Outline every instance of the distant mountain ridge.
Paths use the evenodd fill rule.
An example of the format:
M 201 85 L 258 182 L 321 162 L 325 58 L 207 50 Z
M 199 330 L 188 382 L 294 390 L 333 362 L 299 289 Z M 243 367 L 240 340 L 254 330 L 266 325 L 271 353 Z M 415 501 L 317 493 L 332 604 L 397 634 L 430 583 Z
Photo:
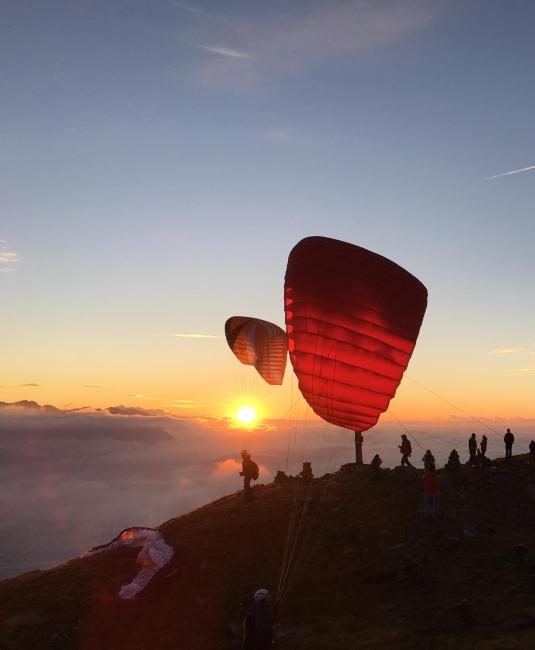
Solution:
M 47 404 L 43 405 L 31 400 L 22 400 L 15 402 L 6 402 L 0 401 L 0 408 L 17 408 L 35 412 L 54 414 L 60 414 L 82 412 L 87 412 L 91 407 L 87 406 L 69 409 L 60 409 L 52 405 Z M 161 417 L 176 418 L 177 416 L 172 413 L 162 409 L 146 409 L 139 407 L 131 407 L 122 405 L 108 407 L 104 409 L 98 408 L 93 409 L 95 412 L 108 413 L 111 415 L 133 416 L 154 417 Z

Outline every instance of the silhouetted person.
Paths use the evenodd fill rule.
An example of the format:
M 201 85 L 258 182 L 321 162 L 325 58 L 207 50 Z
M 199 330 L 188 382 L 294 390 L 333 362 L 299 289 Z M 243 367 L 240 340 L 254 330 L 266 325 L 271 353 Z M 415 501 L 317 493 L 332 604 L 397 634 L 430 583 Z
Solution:
M 288 481 L 288 477 L 284 471 L 280 470 L 278 470 L 276 475 L 274 479 L 274 482 L 279 484 L 284 483 Z
M 258 466 L 252 459 L 249 453 L 245 449 L 241 451 L 242 461 L 242 470 L 239 475 L 244 477 L 244 500 L 251 500 L 253 497 L 250 482 L 258 478 Z
M 435 459 L 433 455 L 430 450 L 427 450 L 422 459 L 422 460 L 424 464 L 424 470 L 429 470 L 430 466 L 435 467 Z
M 373 458 L 370 464 L 371 468 L 375 471 L 378 472 L 380 469 L 383 461 L 382 460 L 378 453 Z
M 458 470 L 461 466 L 459 455 L 457 451 L 453 449 L 449 456 L 448 461 L 445 467 L 447 470 L 452 471 Z
M 485 457 L 487 449 L 487 444 L 488 440 L 486 435 L 483 435 L 480 444 L 480 448 L 481 454 L 484 458 Z
M 276 610 L 271 601 L 270 595 L 268 589 L 258 589 L 253 596 L 253 601 L 248 610 L 243 622 L 243 635 L 242 650 L 269 650 L 273 647 L 274 633 L 274 623 Z
M 413 467 L 408 458 L 412 453 L 412 447 L 410 442 L 405 434 L 401 435 L 402 443 L 398 447 L 402 455 L 401 462 L 401 466 L 405 465 Z
M 436 471 L 434 464 L 430 464 L 424 473 L 423 480 L 424 519 L 436 519 L 436 494 L 438 490 L 438 483 Z
M 310 481 L 313 479 L 313 475 L 311 466 L 311 462 L 303 462 L 303 467 L 302 471 L 298 474 L 299 477 L 306 481 Z
M 512 449 L 514 441 L 514 435 L 510 430 L 508 427 L 506 434 L 504 435 L 505 451 L 505 458 L 509 460 L 512 456 Z
M 532 440 L 529 444 L 529 451 L 530 455 L 535 455 L 535 440 Z
M 470 465 L 474 467 L 476 466 L 476 461 L 477 443 L 476 434 L 472 433 L 470 437 L 468 442 L 469 454 L 470 458 L 469 459 Z
M 372 471 L 372 478 L 378 480 L 381 476 L 381 466 L 383 462 L 379 454 L 375 454 L 375 455 L 370 463 L 370 467 Z

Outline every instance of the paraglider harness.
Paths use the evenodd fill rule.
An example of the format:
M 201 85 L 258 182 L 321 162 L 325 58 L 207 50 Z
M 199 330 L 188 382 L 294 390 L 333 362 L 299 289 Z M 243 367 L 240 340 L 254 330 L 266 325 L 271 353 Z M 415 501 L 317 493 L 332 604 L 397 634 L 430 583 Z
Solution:
M 256 481 L 258 479 L 259 475 L 259 468 L 258 464 L 254 461 L 253 460 L 249 460 L 249 472 L 252 477 L 252 479 Z
M 249 478 L 249 477 L 253 480 L 257 480 L 259 476 L 259 468 L 258 464 L 249 457 L 243 461 L 242 466 L 242 473 L 241 473 L 244 477 Z

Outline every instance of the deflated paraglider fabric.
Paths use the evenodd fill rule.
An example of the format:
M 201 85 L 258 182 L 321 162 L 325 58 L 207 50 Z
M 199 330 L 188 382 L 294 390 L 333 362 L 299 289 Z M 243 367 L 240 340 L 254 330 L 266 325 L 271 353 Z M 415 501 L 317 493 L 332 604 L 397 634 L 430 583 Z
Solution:
M 285 311 L 290 358 L 299 381 L 299 388 L 312 409 L 327 422 L 361 432 L 375 425 L 380 414 L 385 411 L 399 384 L 412 354 L 427 305 L 427 290 L 421 282 L 397 264 L 375 253 L 349 243 L 322 237 L 308 237 L 299 242 L 290 253 L 285 279 Z
M 228 319 L 225 324 L 225 332 L 227 341 L 234 354 L 243 364 L 254 365 L 258 372 L 268 384 L 282 384 L 285 370 L 287 354 L 287 339 L 286 334 L 281 328 L 274 324 L 264 320 L 248 317 L 236 316 Z
M 145 588 L 155 574 L 166 564 L 170 561 L 174 554 L 173 549 L 165 543 L 164 539 L 159 532 L 151 528 L 139 527 L 133 527 L 124 530 L 113 540 L 108 544 L 96 547 L 85 553 L 80 557 L 86 557 L 97 553 L 122 547 L 142 547 L 135 561 L 143 567 L 129 584 L 122 586 L 118 596 L 124 599 L 130 599 Z

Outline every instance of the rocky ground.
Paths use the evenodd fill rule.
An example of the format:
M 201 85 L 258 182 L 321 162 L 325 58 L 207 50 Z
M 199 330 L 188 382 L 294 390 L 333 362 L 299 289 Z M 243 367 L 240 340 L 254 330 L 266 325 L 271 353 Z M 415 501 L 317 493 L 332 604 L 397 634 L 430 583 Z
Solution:
M 439 471 L 441 487 L 437 521 L 424 521 L 421 514 L 421 471 L 403 468 L 373 472 L 368 466 L 357 470 L 350 466 L 305 485 L 294 480 L 254 488 L 254 500 L 246 504 L 237 493 L 161 525 L 160 530 L 175 552 L 175 557 L 134 601 L 122 601 L 116 594 L 138 572 L 134 560 L 137 550 L 120 549 L 0 582 L 0 649 L 5 650 L 112 650 L 121 648 L 152 650 L 219 650 L 239 648 L 240 600 L 259 586 L 277 590 L 282 567 L 288 569 L 278 631 L 278 647 L 286 649 L 445 648 L 527 649 L 535 647 L 535 545 L 532 540 L 535 527 L 535 468 L 526 457 L 519 456 L 508 462 L 498 460 L 485 470 L 477 471 L 464 467 L 455 472 Z

